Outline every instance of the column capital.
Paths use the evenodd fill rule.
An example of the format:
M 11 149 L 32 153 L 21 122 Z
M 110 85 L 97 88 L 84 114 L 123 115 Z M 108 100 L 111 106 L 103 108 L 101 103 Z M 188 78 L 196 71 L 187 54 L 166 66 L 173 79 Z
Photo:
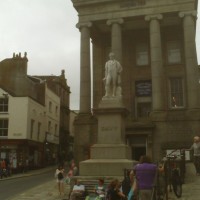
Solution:
M 91 28 L 90 27 L 92 26 L 92 22 L 80 22 L 76 24 L 76 28 L 81 29 L 83 27 Z
M 179 12 L 179 17 L 182 18 L 186 16 L 190 16 L 197 17 L 197 11 L 195 10 L 191 11 L 189 11 Z
M 157 14 L 155 15 L 149 15 L 145 16 L 145 21 L 158 20 L 159 20 L 163 19 L 163 15 L 161 14 Z
M 109 25 L 109 26 L 113 24 L 123 24 L 124 22 L 123 18 L 119 18 L 115 19 L 111 19 L 107 20 L 107 25 Z

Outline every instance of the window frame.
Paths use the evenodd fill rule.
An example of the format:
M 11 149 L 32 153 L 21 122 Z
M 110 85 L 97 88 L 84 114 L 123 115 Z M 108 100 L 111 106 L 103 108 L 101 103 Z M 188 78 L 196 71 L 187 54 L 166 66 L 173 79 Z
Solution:
M 51 133 L 51 125 L 52 127 L 51 123 L 52 125 L 51 121 L 48 121 L 48 133 Z
M 185 92 L 184 88 L 185 88 L 184 82 L 184 78 L 182 77 L 170 77 L 169 80 L 169 108 L 172 109 L 181 109 L 185 108 Z M 180 99 L 182 95 L 182 105 L 180 106 L 173 106 L 172 104 L 173 98 L 172 91 L 172 80 L 175 80 L 176 79 L 178 80 L 179 79 L 181 83 L 181 89 L 182 91 L 176 94 L 182 94 L 180 95 Z M 177 93 L 173 92 L 175 94 Z M 176 85 L 175 87 L 177 87 Z
M 141 119 L 145 118 L 145 119 L 149 117 L 149 115 L 152 110 L 152 96 L 143 96 L 139 97 L 136 97 L 135 100 L 135 115 L 137 119 Z M 143 103 L 146 104 L 150 104 L 150 109 L 149 114 L 146 115 L 148 116 L 139 116 L 138 109 L 138 105 Z
M 137 44 L 136 42 L 135 51 L 135 62 L 137 67 L 148 66 L 150 65 L 150 57 L 149 44 L 146 42 L 138 42 Z M 139 53 L 144 53 L 144 51 L 140 51 L 140 48 L 142 48 L 142 46 L 146 48 L 147 52 L 146 50 L 147 59 L 147 63 L 143 64 L 139 64 L 138 61 L 139 56 L 137 56 L 141 54 Z
M 0 138 L 4 137 L 8 137 L 9 122 L 9 119 L 7 118 L 0 118 L 0 121 L 6 121 L 7 122 L 7 126 L 4 126 L 5 123 L 2 124 L 2 127 L 0 124 Z M 5 135 L 4 136 L 3 132 L 6 131 Z
M 38 122 L 38 126 L 37 135 L 37 139 L 39 140 L 41 132 L 41 122 Z
M 170 40 L 166 42 L 166 61 L 167 65 L 177 65 L 182 64 L 183 60 L 182 62 L 183 59 L 182 52 L 181 48 L 182 50 L 181 45 L 181 41 L 177 39 L 177 41 L 175 38 L 174 40 Z M 169 49 L 170 51 L 169 45 L 173 43 L 175 43 L 179 46 L 180 60 L 181 61 L 170 62 L 169 57 Z
M 31 119 L 31 123 L 30 132 L 30 137 L 32 140 L 34 132 L 35 120 L 33 119 Z
M 52 103 L 53 102 L 49 101 L 49 112 L 52 113 Z
M 0 100 L 0 113 L 7 113 L 8 111 L 9 103 L 9 99 L 5 97 L 1 97 Z M 1 99 L 3 101 L 1 104 Z M 1 109 L 2 106 L 2 111 Z M 5 102 L 6 101 L 8 102 Z M 5 110 L 5 108 L 6 108 L 6 109 Z
M 57 135 L 58 127 L 58 125 L 56 123 L 54 129 L 55 133 L 53 134 Z

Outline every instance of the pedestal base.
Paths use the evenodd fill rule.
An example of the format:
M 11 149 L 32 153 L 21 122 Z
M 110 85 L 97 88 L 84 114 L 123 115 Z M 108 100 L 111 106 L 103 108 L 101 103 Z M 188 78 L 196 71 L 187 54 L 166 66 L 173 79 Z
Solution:
M 122 159 L 126 158 L 127 159 L 131 159 L 131 148 L 124 144 L 96 144 L 91 147 L 91 159 Z
M 132 169 L 135 162 L 131 160 L 125 159 L 92 159 L 88 160 L 80 162 L 80 175 L 83 176 L 123 176 L 124 174 L 124 169 Z
M 104 97 L 100 103 L 98 109 L 94 110 L 94 112 L 98 119 L 98 132 L 97 143 L 91 147 L 91 159 L 85 161 L 79 162 L 80 174 L 82 176 L 124 176 L 124 169 L 133 169 L 134 162 L 131 158 L 131 149 L 125 143 L 125 119 L 127 114 L 127 110 L 124 106 L 121 98 L 108 98 Z

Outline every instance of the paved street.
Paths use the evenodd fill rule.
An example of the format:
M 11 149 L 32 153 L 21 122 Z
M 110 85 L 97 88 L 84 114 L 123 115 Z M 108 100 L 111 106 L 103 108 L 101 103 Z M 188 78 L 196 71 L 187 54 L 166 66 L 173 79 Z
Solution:
M 186 167 L 186 175 L 185 184 L 184 184 L 182 189 L 183 189 L 182 197 L 178 199 L 180 200 L 198 200 L 200 197 L 200 176 L 196 176 L 194 167 L 192 163 L 188 163 Z M 173 199 L 177 199 L 173 194 L 170 194 L 172 200 Z
M 53 180 L 41 185 L 35 187 L 21 194 L 5 200 L 56 200 L 67 199 L 68 194 L 67 196 L 65 193 L 65 196 L 60 196 L 57 189 L 57 185 L 55 180 Z M 65 185 L 65 192 L 66 194 L 69 187 L 70 186 Z
M 41 199 L 48 200 L 56 200 L 67 199 L 68 197 L 69 186 L 65 185 L 65 195 L 60 197 L 58 193 L 56 181 L 54 179 L 44 184 L 42 184 L 24 192 L 20 194 L 8 199 L 3 199 L 6 200 L 43 200 Z M 187 172 L 186 177 L 186 182 L 183 186 L 183 194 L 181 198 L 178 199 L 180 200 L 195 200 L 199 199 L 200 193 L 200 176 L 196 176 L 194 172 L 194 168 L 192 163 L 188 163 L 186 167 Z M 169 200 L 174 200 L 178 198 L 172 193 L 174 192 L 170 192 L 169 195 Z

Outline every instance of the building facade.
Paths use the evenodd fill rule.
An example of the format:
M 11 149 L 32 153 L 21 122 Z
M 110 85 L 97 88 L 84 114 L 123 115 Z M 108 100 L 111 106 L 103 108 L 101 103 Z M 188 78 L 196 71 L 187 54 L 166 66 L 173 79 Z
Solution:
M 55 164 L 56 158 L 59 148 L 59 135 L 60 113 L 60 97 L 51 91 L 45 81 L 41 82 L 27 75 L 27 64 L 28 60 L 26 54 L 22 58 L 20 53 L 19 55 L 13 55 L 13 58 L 6 59 L 0 62 L 0 158 L 5 159 L 10 163 L 14 171 L 22 170 L 27 163 L 28 159 L 29 168 L 33 168 L 42 167 L 49 164 Z
M 199 76 L 197 60 L 195 40 L 197 9 L 198 0 L 97 0 L 72 0 L 74 6 L 78 13 L 79 17 L 77 27 L 80 31 L 81 38 L 81 42 L 80 54 L 81 58 L 80 69 L 81 73 L 80 92 L 80 113 L 75 122 L 75 146 L 77 149 L 77 161 L 86 159 L 83 154 L 84 148 L 89 148 L 94 143 L 97 123 L 95 119 L 95 113 L 91 113 L 91 94 L 93 93 L 93 110 L 97 109 L 100 102 L 105 93 L 105 87 L 102 81 L 105 71 L 105 63 L 108 59 L 109 52 L 114 52 L 118 61 L 120 62 L 123 68 L 122 77 L 122 86 L 123 100 L 126 107 L 129 112 L 126 122 L 126 137 L 127 143 L 132 147 L 132 158 L 137 161 L 141 154 L 148 154 L 152 156 L 154 160 L 159 160 L 167 149 L 176 149 L 190 146 L 194 135 L 199 135 L 200 125 L 200 97 Z M 91 81 L 91 67 L 92 65 L 93 79 Z M 93 82 L 93 92 L 91 93 L 91 82 Z M 90 49 L 90 41 L 92 41 L 92 49 Z M 90 63 L 91 57 L 91 51 L 93 63 Z
M 70 102 L 70 88 L 67 83 L 67 79 L 65 77 L 65 72 L 63 69 L 60 76 L 51 75 L 49 76 L 34 76 L 34 78 L 37 78 L 41 80 L 41 81 L 45 81 L 48 87 L 51 91 L 58 96 L 59 96 L 60 102 L 60 106 L 59 108 L 53 107 L 55 108 L 51 108 L 52 101 L 51 102 L 46 99 L 46 105 L 49 105 L 49 110 L 50 108 L 53 110 L 51 111 L 56 111 L 58 115 L 58 112 L 60 117 L 60 122 L 58 127 L 57 128 L 59 131 L 59 148 L 58 159 L 62 162 L 67 158 L 69 153 L 71 150 L 73 145 L 71 141 L 72 141 L 72 136 L 70 130 L 70 125 L 71 127 L 70 120 L 70 110 L 69 106 Z M 56 127 L 54 127 L 55 131 Z

